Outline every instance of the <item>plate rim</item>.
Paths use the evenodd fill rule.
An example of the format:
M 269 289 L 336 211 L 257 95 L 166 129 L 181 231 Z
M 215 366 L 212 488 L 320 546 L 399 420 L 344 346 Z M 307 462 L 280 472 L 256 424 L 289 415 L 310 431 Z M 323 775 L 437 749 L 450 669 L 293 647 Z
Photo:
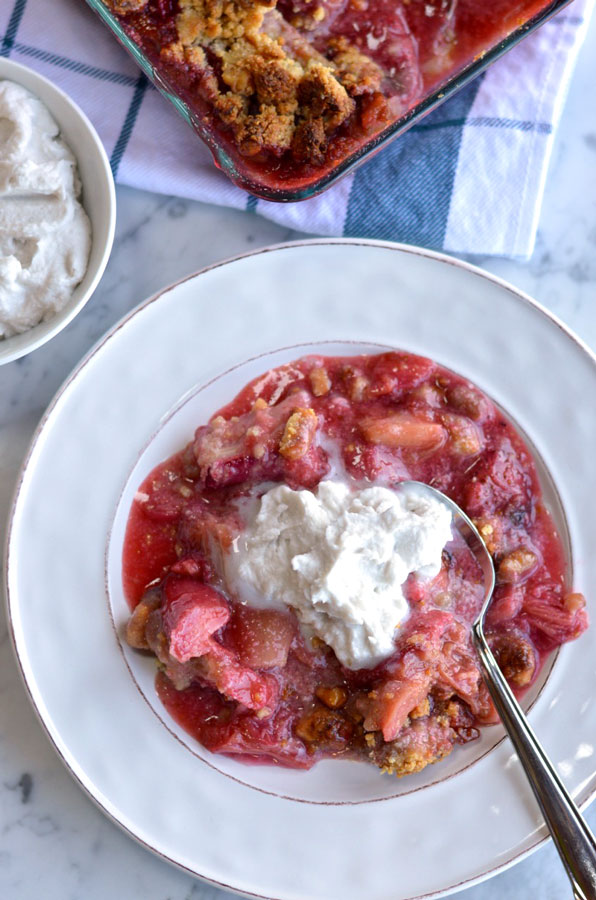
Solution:
M 273 244 L 229 257 L 203 267 L 161 288 L 133 307 L 101 336 L 74 367 L 54 394 L 35 429 L 18 472 L 10 501 L 5 533 L 3 559 L 3 588 L 7 627 L 20 678 L 32 708 L 52 748 L 72 778 L 99 810 L 125 834 L 154 855 L 202 882 L 241 896 L 265 900 L 285 900 L 249 891 L 245 891 L 221 881 L 205 876 L 153 846 L 132 830 L 96 796 L 69 762 L 55 740 L 41 710 L 43 699 L 36 702 L 33 689 L 29 684 L 17 642 L 13 620 L 11 592 L 9 588 L 13 531 L 19 498 L 30 462 L 48 422 L 62 398 L 76 381 L 81 373 L 106 343 L 136 316 L 163 296 L 181 285 L 211 271 L 245 259 L 283 250 L 316 246 L 341 245 L 371 247 L 401 252 L 407 255 L 422 257 L 455 267 L 477 276 L 503 289 L 548 319 L 585 354 L 592 366 L 596 369 L 596 352 L 561 319 L 533 297 L 504 279 L 474 264 L 442 252 L 397 242 L 363 238 L 328 238 L 320 237 Z M 428 893 L 412 895 L 408 900 L 438 900 L 479 884 L 508 869 L 530 856 L 550 839 L 548 831 L 526 849 L 514 854 L 511 858 L 475 876 Z M 577 806 L 583 811 L 596 797 L 596 783 Z M 181 396 L 169 414 L 187 398 Z

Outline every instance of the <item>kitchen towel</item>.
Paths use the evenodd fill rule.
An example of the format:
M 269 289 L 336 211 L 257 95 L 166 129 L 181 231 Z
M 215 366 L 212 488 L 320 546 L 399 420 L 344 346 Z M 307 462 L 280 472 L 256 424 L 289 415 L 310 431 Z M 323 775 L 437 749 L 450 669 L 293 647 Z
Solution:
M 255 212 L 291 228 L 317 235 L 370 237 L 401 241 L 460 254 L 502 255 L 527 259 L 533 250 L 550 154 L 573 66 L 587 27 L 594 0 L 576 0 L 424 120 L 319 197 L 298 203 L 282 204 L 259 200 L 231 184 L 213 165 L 209 151 L 152 85 L 83 0 L 4 0 L 0 5 L 0 54 L 36 69 L 66 91 L 84 109 L 103 139 L 118 183 Z

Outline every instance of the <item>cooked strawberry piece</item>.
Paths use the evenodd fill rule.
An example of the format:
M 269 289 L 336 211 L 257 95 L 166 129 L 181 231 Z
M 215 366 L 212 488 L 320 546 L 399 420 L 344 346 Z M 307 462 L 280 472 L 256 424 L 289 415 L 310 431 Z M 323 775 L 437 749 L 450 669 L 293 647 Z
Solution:
M 219 692 L 229 699 L 234 700 L 253 710 L 266 711 L 268 715 L 276 708 L 279 694 L 278 685 L 274 678 L 270 675 L 260 673 L 240 663 L 236 654 L 212 640 L 209 650 L 197 663 L 196 670 L 202 679 L 215 686 Z
M 494 625 L 512 620 L 521 610 L 524 598 L 524 591 L 521 587 L 514 585 L 508 585 L 506 586 L 501 586 L 493 599 L 487 612 L 486 620 L 489 625 Z
M 405 681 L 401 680 L 388 680 L 379 688 L 370 692 L 368 699 L 367 710 L 364 721 L 364 727 L 366 731 L 381 731 L 386 742 L 394 740 L 404 724 L 411 710 L 418 706 L 426 698 L 431 682 L 431 677 L 422 671 Z
M 277 683 L 268 676 L 264 676 L 240 663 L 236 654 L 213 639 L 213 635 L 226 625 L 230 617 L 230 610 L 227 602 L 221 594 L 209 586 L 188 578 L 174 577 L 167 581 L 164 589 L 165 601 L 162 613 L 163 629 L 166 638 L 169 655 L 176 661 L 183 664 L 193 659 L 192 676 L 199 676 L 216 687 L 226 697 L 239 702 L 251 709 L 274 708 L 278 697 Z
M 451 691 L 464 700 L 475 713 L 478 700 L 478 687 L 481 677 L 473 651 L 465 637 L 457 643 L 446 641 L 443 646 L 441 656 L 437 668 L 437 683 Z
M 526 453 L 515 448 L 508 437 L 503 437 L 498 441 L 497 446 L 486 454 L 474 470 L 474 476 L 464 488 L 464 505 L 467 512 L 474 517 L 481 516 L 487 509 L 496 510 L 504 508 L 518 508 L 523 511 L 531 502 L 534 488 L 533 480 L 530 474 Z
M 192 658 L 200 657 L 211 649 L 213 643 L 211 636 L 225 625 L 231 616 L 227 602 L 223 596 L 211 587 L 193 579 L 179 577 L 169 579 L 164 588 L 165 602 L 163 613 L 164 630 L 169 642 L 169 653 L 182 664 Z
M 367 443 L 362 439 L 359 443 L 350 443 L 344 450 L 344 460 L 347 470 L 357 479 L 368 478 L 381 484 L 393 484 L 410 479 L 411 475 L 406 465 L 399 455 L 392 449 L 381 444 L 377 445 Z
M 312 445 L 306 454 L 298 459 L 284 459 L 284 479 L 288 486 L 295 490 L 305 488 L 313 490 L 318 484 L 329 472 L 329 465 L 327 453 L 320 446 Z
M 385 667 L 386 675 L 359 706 L 361 712 L 364 716 L 364 727 L 366 731 L 382 731 L 385 741 L 393 741 L 410 713 L 423 702 L 428 693 L 433 680 L 435 667 L 440 655 L 445 633 L 453 624 L 452 614 L 437 610 L 433 610 L 420 616 L 415 630 L 404 636 L 403 655 L 389 661 Z
M 431 360 L 426 358 L 409 354 L 391 353 L 377 355 L 372 367 L 370 392 L 371 396 L 389 397 L 396 401 L 423 383 L 428 381 L 437 368 L 435 363 Z
M 495 410 L 490 401 L 475 388 L 469 385 L 463 384 L 457 384 L 449 389 L 446 396 L 449 403 L 455 409 L 476 422 L 482 422 L 488 419 L 494 418 Z
M 237 605 L 229 630 L 230 637 L 242 663 L 251 667 L 266 669 L 285 666 L 291 644 L 296 632 L 296 624 L 291 614 L 275 610 L 257 609 Z
M 406 412 L 398 412 L 383 416 L 372 416 L 361 419 L 359 423 L 359 427 L 366 439 L 374 444 L 380 444 L 390 448 L 415 450 L 432 452 L 438 450 L 445 442 L 447 435 L 445 430 L 441 424 L 417 418 Z
M 283 765 L 303 769 L 311 768 L 315 759 L 307 753 L 304 743 L 292 734 L 292 717 L 287 710 L 281 709 L 272 716 L 260 718 L 246 711 L 238 713 L 236 704 L 227 701 L 213 688 L 194 683 L 186 689 L 176 690 L 164 674 L 159 672 L 156 682 L 159 697 L 175 720 L 184 728 L 197 736 L 203 745 L 212 752 L 228 754 L 266 763 L 277 761 Z
M 317 758 L 309 754 L 303 742 L 291 734 L 291 717 L 285 716 L 281 722 L 273 722 L 271 728 L 261 727 L 268 724 L 268 719 L 258 723 L 248 717 L 235 727 L 227 725 L 218 728 L 217 725 L 204 734 L 204 744 L 211 751 L 242 758 L 248 761 L 266 763 L 277 763 L 286 767 L 306 770 L 312 767 Z

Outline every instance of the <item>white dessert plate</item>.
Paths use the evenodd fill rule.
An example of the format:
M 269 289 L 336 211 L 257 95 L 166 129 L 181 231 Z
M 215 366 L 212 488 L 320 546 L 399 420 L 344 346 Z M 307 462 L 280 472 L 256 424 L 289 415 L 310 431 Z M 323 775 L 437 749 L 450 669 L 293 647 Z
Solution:
M 545 839 L 546 831 L 517 760 L 500 728 L 486 729 L 478 742 L 456 750 L 448 759 L 409 779 L 395 780 L 362 763 L 326 761 L 305 774 L 270 766 L 248 766 L 207 753 L 171 721 L 153 694 L 153 662 L 124 648 L 119 635 L 127 613 L 120 581 L 120 558 L 126 515 L 134 489 L 156 463 L 189 441 L 194 429 L 257 373 L 309 352 L 350 354 L 392 346 L 427 355 L 475 382 L 509 414 L 538 453 L 544 491 L 567 545 L 572 583 L 589 598 L 596 596 L 595 528 L 589 498 L 596 496 L 593 448 L 596 443 L 596 361 L 588 349 L 555 318 L 514 288 L 466 264 L 431 252 L 380 242 L 321 240 L 264 250 L 212 267 L 160 292 L 133 311 L 90 352 L 59 392 L 41 422 L 19 478 L 8 531 L 6 575 L 9 618 L 19 664 L 31 699 L 54 746 L 77 781 L 114 821 L 153 852 L 212 883 L 250 896 L 286 900 L 408 900 L 444 896 L 485 878 L 521 859 Z M 576 800 L 583 806 L 596 791 L 595 630 L 562 648 L 529 699 L 531 721 Z

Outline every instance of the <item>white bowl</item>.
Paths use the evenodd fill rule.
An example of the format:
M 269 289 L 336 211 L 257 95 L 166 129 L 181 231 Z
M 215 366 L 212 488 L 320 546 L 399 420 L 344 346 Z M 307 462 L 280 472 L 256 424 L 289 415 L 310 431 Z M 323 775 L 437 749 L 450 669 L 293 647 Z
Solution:
M 4 58 L 0 58 L 0 80 L 14 81 L 27 89 L 46 105 L 59 126 L 62 136 L 71 149 L 76 159 L 82 184 L 82 202 L 91 223 L 92 239 L 89 261 L 84 277 L 63 309 L 54 316 L 23 333 L 0 341 L 0 365 L 12 361 L 29 353 L 44 344 L 64 328 L 84 306 L 94 292 L 105 269 L 113 243 L 116 215 L 116 200 L 114 183 L 108 159 L 102 143 L 93 126 L 77 105 L 63 92 L 47 79 L 28 68 Z

